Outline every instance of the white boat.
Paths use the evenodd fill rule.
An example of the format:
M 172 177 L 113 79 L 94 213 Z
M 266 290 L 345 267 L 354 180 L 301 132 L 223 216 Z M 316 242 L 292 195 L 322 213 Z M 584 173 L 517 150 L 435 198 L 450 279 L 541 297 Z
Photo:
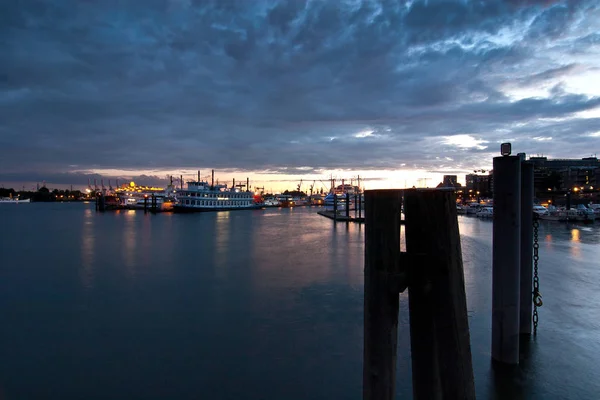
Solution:
M 173 192 L 161 191 L 151 192 L 143 191 L 145 192 L 127 191 L 119 191 L 117 194 L 120 206 L 130 209 L 141 209 L 152 207 L 153 198 L 158 208 L 162 209 L 164 205 L 173 201 L 173 197 L 169 196 Z
M 265 198 L 263 205 L 266 207 L 278 207 L 280 206 L 280 202 L 276 199 L 272 197 Z
M 174 211 L 179 212 L 225 211 L 232 210 L 239 210 L 258 209 L 263 207 L 259 204 L 255 204 L 254 199 L 254 195 L 252 192 L 242 191 L 237 188 L 229 188 L 225 185 L 212 185 L 204 181 L 195 181 L 187 183 L 187 189 L 181 189 L 176 191 L 176 202 L 174 206 Z
M 546 207 L 539 205 L 534 205 L 533 208 L 533 213 L 540 217 L 548 214 L 548 210 Z
M 573 209 L 568 210 L 564 209 L 560 209 L 554 206 L 549 206 L 547 210 L 548 212 L 544 214 L 540 215 L 540 219 L 545 220 L 562 222 L 577 221 L 578 216 L 577 215 L 577 211 Z
M 479 218 L 493 218 L 493 207 L 485 206 L 483 207 L 482 207 L 477 211 L 476 216 Z
M 480 203 L 478 203 L 474 202 L 476 203 L 471 203 L 465 206 L 464 207 L 466 216 L 467 215 L 477 215 L 477 214 L 480 210 L 482 206 Z
M 346 196 L 342 194 L 337 194 L 337 201 L 334 200 L 336 196 L 335 197 L 334 193 L 329 193 L 324 199 L 324 203 L 323 203 L 326 208 L 333 210 L 335 202 L 336 204 L 337 202 L 337 210 L 344 210 L 346 207 Z
M 3 197 L 1 198 L 0 199 L 0 204 L 5 204 L 12 203 L 10 204 L 25 203 L 30 203 L 31 199 L 18 199 L 18 197 Z
M 593 222 L 596 218 L 596 216 L 594 210 L 585 206 L 584 204 L 580 204 L 576 207 L 577 215 L 577 221 L 584 222 Z

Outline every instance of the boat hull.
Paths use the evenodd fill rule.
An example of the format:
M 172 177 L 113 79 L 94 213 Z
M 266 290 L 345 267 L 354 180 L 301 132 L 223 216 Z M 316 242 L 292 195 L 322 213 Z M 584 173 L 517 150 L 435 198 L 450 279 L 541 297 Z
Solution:
M 240 207 L 194 207 L 178 205 L 177 204 L 173 206 L 173 211 L 176 213 L 186 213 L 209 212 L 229 211 L 244 210 L 255 210 L 265 208 L 261 205 L 255 205 Z
M 0 204 L 15 203 L 13 204 L 26 203 L 30 203 L 31 201 L 31 199 L 16 200 L 12 200 L 13 199 L 9 200 L 2 200 L 1 199 Z

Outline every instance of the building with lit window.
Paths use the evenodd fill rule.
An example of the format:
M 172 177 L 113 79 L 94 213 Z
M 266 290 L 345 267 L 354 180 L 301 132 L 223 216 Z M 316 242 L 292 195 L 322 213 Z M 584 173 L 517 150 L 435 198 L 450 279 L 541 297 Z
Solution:
M 580 190 L 589 190 L 592 188 L 600 186 L 599 176 L 600 172 L 600 160 L 596 157 L 590 157 L 579 159 L 549 159 L 545 157 L 530 157 L 529 160 L 534 166 L 534 183 L 536 191 L 561 191 L 572 190 L 577 187 Z
M 465 180 L 466 183 L 465 188 L 467 194 L 472 197 L 492 197 L 493 184 L 492 173 L 487 175 L 469 174 L 466 175 Z
M 546 202 L 552 202 L 556 204 L 565 204 L 565 196 L 569 193 L 573 195 L 573 200 L 577 203 L 581 202 L 585 203 L 592 202 L 596 202 L 600 200 L 600 160 L 596 157 L 588 157 L 580 159 L 549 159 L 546 157 L 530 157 L 528 161 L 534 165 L 534 184 L 536 197 L 539 201 Z

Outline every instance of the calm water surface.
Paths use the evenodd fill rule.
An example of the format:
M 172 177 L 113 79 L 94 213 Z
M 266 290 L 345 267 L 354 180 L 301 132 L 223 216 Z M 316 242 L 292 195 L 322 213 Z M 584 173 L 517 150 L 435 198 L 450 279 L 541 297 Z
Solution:
M 362 395 L 363 226 L 335 224 L 309 209 L 248 211 L 186 215 L 146 215 L 136 211 L 96 213 L 91 204 L 54 204 L 0 205 L 0 399 L 329 399 L 360 399 Z M 477 394 L 478 398 L 595 399 L 600 392 L 600 375 L 596 367 L 600 354 L 600 224 L 585 226 L 545 223 L 540 226 L 540 280 L 544 300 L 537 339 L 531 341 L 521 366 L 512 371 L 497 371 L 490 365 L 491 316 L 491 222 L 459 217 L 461 230 Z M 407 298 L 401 295 L 397 398 L 412 397 Z

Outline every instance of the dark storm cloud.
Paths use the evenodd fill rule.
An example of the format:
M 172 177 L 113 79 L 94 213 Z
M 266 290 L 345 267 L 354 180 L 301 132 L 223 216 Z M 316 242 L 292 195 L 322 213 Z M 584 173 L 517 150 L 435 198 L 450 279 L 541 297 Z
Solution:
M 540 148 L 560 156 L 584 156 L 579 152 L 596 144 L 591 123 L 575 114 L 599 107 L 599 93 L 580 91 L 568 83 L 574 75 L 596 71 L 600 63 L 588 54 L 597 54 L 600 11 L 596 1 L 310 1 L 129 1 L 32 1 L 3 3 L 0 20 L 0 181 L 15 177 L 15 173 L 73 178 L 73 171 L 104 170 L 172 170 L 201 167 L 228 168 L 300 174 L 337 168 L 358 169 L 398 168 L 402 163 L 411 168 L 440 169 L 442 158 L 445 168 L 467 168 L 485 162 L 498 139 L 509 137 L 521 142 L 523 152 L 536 153 Z M 467 135 L 483 142 L 476 146 L 460 146 L 443 138 L 454 135 Z M 513 93 L 550 84 L 544 96 Z M 562 120 L 552 126 L 542 119 Z M 80 172 L 76 179 L 86 179 L 87 172 Z M 527 139 L 548 136 L 553 140 Z

